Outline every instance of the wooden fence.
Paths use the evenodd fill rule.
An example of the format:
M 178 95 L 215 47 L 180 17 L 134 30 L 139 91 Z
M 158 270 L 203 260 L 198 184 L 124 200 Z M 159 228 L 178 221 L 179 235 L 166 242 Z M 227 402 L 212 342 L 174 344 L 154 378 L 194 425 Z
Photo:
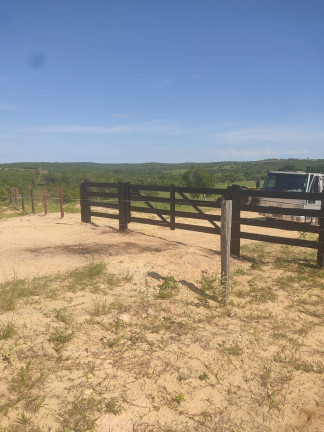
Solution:
M 232 256 L 240 257 L 240 247 L 241 239 L 247 239 L 317 249 L 317 261 L 319 266 L 324 267 L 324 194 L 314 193 L 286 192 L 280 192 L 245 189 L 238 185 L 231 186 L 226 189 L 210 188 L 212 189 L 180 187 L 175 186 L 137 185 L 124 182 L 114 183 L 97 183 L 84 181 L 80 186 L 81 220 L 87 223 L 91 222 L 91 217 L 105 217 L 119 220 L 119 230 L 126 230 L 129 223 L 134 222 L 168 227 L 170 230 L 181 229 L 213 234 L 220 234 L 220 226 L 215 222 L 221 222 L 220 212 L 216 213 L 213 210 L 221 208 L 221 197 L 232 202 L 231 239 L 231 244 L 230 248 Z M 242 226 L 251 226 L 318 234 L 318 240 L 277 236 L 242 231 Z M 282 215 L 304 216 L 318 219 L 318 225 L 309 224 L 276 219 L 268 220 L 258 217 L 242 217 L 241 211 Z M 292 208 L 288 204 L 297 199 L 303 200 L 321 201 L 321 208 L 313 210 L 308 209 Z M 285 199 L 286 207 L 269 206 L 265 207 L 258 204 L 260 198 L 275 198 Z M 179 222 L 179 218 L 192 219 L 195 223 Z M 116 211 L 114 212 L 93 211 L 102 208 Z M 151 217 L 144 217 L 140 214 L 147 214 Z M 206 199 L 201 199 L 202 194 Z M 205 220 L 205 224 L 200 223 Z

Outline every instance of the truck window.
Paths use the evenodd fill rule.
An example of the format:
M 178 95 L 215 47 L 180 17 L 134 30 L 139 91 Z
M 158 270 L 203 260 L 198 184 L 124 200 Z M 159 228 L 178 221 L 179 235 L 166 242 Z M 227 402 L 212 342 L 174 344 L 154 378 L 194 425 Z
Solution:
M 263 190 L 268 190 L 292 192 L 305 192 L 307 187 L 308 175 L 306 174 L 298 174 L 276 173 L 268 173 L 264 183 Z

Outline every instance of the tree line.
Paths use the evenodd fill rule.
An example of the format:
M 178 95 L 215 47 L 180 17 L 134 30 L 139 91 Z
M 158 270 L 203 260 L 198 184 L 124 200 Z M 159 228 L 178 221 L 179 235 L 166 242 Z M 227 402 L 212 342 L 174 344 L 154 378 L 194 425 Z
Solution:
M 65 201 L 79 198 L 79 183 L 85 179 L 98 182 L 109 182 L 128 181 L 135 184 L 150 184 L 165 185 L 174 184 L 180 186 L 203 187 L 209 188 L 229 185 L 234 183 L 243 185 L 247 182 L 254 182 L 259 178 L 261 182 L 269 170 L 295 171 L 324 172 L 324 160 L 294 159 L 267 159 L 267 160 L 248 162 L 229 162 L 191 163 L 168 164 L 160 163 L 124 164 L 70 163 L 48 163 L 47 162 L 0 164 L 0 197 L 8 196 L 10 187 L 27 188 L 32 187 L 36 190 L 44 186 L 55 194 L 59 185 L 63 185 Z

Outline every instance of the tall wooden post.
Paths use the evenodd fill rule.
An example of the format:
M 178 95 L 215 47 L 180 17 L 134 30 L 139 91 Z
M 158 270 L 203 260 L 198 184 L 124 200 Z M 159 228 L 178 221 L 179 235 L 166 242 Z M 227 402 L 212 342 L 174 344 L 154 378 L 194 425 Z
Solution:
M 59 187 L 60 204 L 61 218 L 61 219 L 64 218 L 64 214 L 63 199 L 63 188 L 61 184 Z
M 223 288 L 225 292 L 225 303 L 227 304 L 229 299 L 230 285 L 230 264 L 231 242 L 231 237 L 232 215 L 232 201 L 223 199 L 221 207 L 221 283 Z
M 45 187 L 42 187 L 42 194 L 43 200 L 44 210 L 44 214 L 47 215 L 48 211 L 47 206 L 47 202 L 46 191 Z
M 22 187 L 20 191 L 21 195 L 21 200 L 22 210 L 24 213 L 25 209 L 25 205 L 24 198 L 23 189 Z
M 127 210 L 128 209 L 127 202 L 127 186 L 128 184 L 124 182 L 119 182 L 118 185 L 118 194 L 119 216 L 119 230 L 124 231 L 128 229 L 129 214 Z
M 85 179 L 80 185 L 80 199 L 81 217 L 81 221 L 85 223 L 90 223 L 91 221 L 91 207 L 89 198 L 88 193 L 88 189 L 87 182 Z
M 324 198 L 321 203 L 321 211 L 319 219 L 319 225 L 321 229 L 321 232 L 319 233 L 319 237 L 318 239 L 319 243 L 317 255 L 317 263 L 320 267 L 324 268 Z
M 15 186 L 14 191 L 14 198 L 15 204 L 17 207 L 18 199 L 18 190 Z
M 131 203 L 131 191 L 130 182 L 126 182 L 125 185 L 125 208 L 127 223 L 130 223 L 131 221 L 131 209 L 130 211 Z
M 171 185 L 170 186 L 170 230 L 175 230 L 175 185 L 173 184 Z
M 240 207 L 241 203 L 240 198 L 240 193 L 241 187 L 238 185 L 233 185 L 229 188 L 232 196 L 232 217 L 231 240 L 231 255 L 239 258 L 240 256 Z
M 30 192 L 31 204 L 32 210 L 32 214 L 35 214 L 34 198 L 33 194 L 33 190 L 31 187 Z

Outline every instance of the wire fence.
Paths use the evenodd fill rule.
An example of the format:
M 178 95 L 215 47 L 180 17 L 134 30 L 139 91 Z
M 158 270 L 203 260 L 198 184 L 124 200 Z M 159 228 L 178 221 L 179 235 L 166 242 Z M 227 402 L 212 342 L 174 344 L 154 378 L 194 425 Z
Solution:
M 10 187 L 9 190 L 8 195 L 0 195 L 1 206 L 3 210 L 2 213 L 4 213 L 4 209 L 10 212 L 14 211 L 33 214 L 42 212 L 46 215 L 49 211 L 52 212 L 60 211 L 62 219 L 66 208 L 69 212 L 80 212 L 80 198 L 70 198 L 64 199 L 63 185 L 60 185 L 57 189 L 53 189 L 48 190 L 44 187 L 43 187 L 35 193 L 33 188 L 26 188 Z

